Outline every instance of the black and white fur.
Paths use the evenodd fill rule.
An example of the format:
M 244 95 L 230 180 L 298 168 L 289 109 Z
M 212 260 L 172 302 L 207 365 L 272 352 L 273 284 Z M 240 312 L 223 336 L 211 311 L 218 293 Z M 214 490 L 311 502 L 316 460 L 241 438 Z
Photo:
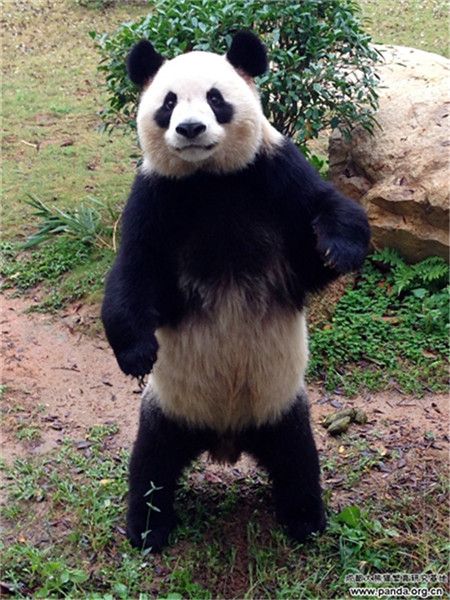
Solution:
M 324 287 L 341 274 L 361 267 L 370 241 L 365 211 L 321 180 L 292 143 L 273 129 L 264 117 L 252 78 L 267 70 L 266 50 L 255 36 L 246 32 L 237 34 L 226 57 L 195 51 L 166 62 L 146 40 L 137 44 L 128 58 L 130 79 L 143 87 L 137 122 L 144 163 L 134 183 L 124 214 L 120 250 L 107 282 L 102 314 L 106 334 L 123 372 L 136 376 L 152 373 L 143 398 L 139 431 L 131 459 L 128 522 L 128 535 L 134 546 L 161 550 L 176 522 L 173 506 L 174 487 L 183 469 L 205 449 L 220 459 L 235 460 L 243 450 L 254 456 L 268 471 L 272 479 L 278 518 L 293 538 L 302 541 L 325 527 L 318 458 L 311 430 L 304 381 L 308 350 L 304 308 L 308 294 Z M 147 492 L 156 485 L 150 502 L 160 510 L 149 512 Z

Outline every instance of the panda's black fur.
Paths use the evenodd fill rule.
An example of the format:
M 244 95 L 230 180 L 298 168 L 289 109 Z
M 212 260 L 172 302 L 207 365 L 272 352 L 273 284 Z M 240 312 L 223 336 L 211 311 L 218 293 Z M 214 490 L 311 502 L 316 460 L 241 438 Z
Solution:
M 259 299 L 253 296 L 252 282 L 264 278 L 271 258 L 273 240 L 283 240 L 277 248 L 285 267 L 285 285 L 271 285 L 266 301 L 269 311 L 301 311 L 304 307 L 308 294 L 319 290 L 341 274 L 361 267 L 367 251 L 370 230 L 362 207 L 343 196 L 321 178 L 289 140 L 284 140 L 275 152 L 260 152 L 250 164 L 235 172 L 217 173 L 200 170 L 186 177 L 172 178 L 156 173 L 138 173 L 123 215 L 121 247 L 107 282 L 102 317 L 108 339 L 124 373 L 139 376 L 150 373 L 158 355 L 157 328 L 166 327 L 176 332 L 182 322 L 202 315 L 202 300 L 193 288 L 188 294 L 180 289 L 180 275 L 185 275 L 218 295 L 230 283 L 245 290 L 245 302 L 257 310 Z M 321 494 L 318 458 L 310 426 L 306 395 L 301 390 L 276 422 L 254 424 L 224 432 L 209 426 L 193 424 L 164 413 L 156 397 L 148 397 L 142 408 L 139 430 L 130 465 L 128 535 L 134 546 L 161 550 L 176 522 L 173 506 L 175 483 L 184 468 L 205 449 L 220 457 L 224 448 L 232 448 L 227 458 L 236 458 L 242 451 L 250 453 L 267 469 L 273 482 L 277 516 L 292 537 L 302 542 L 310 533 L 324 530 L 325 522 Z M 233 59 L 240 69 L 251 63 L 248 75 L 259 73 L 263 61 L 261 53 L 253 59 L 244 56 L 240 40 L 234 47 Z M 152 511 L 148 522 L 148 491 L 152 484 L 157 488 L 150 502 L 161 511 Z M 136 54 L 133 60 L 143 67 Z

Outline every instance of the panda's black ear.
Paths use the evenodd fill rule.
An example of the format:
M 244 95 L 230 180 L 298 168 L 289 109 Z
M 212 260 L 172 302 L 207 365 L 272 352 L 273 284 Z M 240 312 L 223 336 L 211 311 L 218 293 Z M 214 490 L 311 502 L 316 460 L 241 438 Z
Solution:
M 233 38 L 231 46 L 226 56 L 228 60 L 234 67 L 242 70 L 247 74 L 253 77 L 263 74 L 268 69 L 268 64 L 266 50 L 261 41 L 252 33 L 248 31 L 239 31 Z
M 126 63 L 128 75 L 132 82 L 139 86 L 143 86 L 148 80 L 154 76 L 164 62 L 164 57 L 156 52 L 152 44 L 147 40 L 140 40 L 131 50 L 127 58 L 127 62 Z

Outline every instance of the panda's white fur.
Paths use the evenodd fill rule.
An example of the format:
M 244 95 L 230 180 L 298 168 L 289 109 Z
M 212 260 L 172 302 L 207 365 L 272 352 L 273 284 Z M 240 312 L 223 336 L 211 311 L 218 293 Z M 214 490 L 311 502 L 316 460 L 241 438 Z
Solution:
M 281 311 L 264 315 L 256 315 L 243 303 L 240 290 L 228 292 L 214 311 L 201 320 L 187 319 L 176 331 L 170 328 L 161 328 L 156 334 L 160 347 L 151 382 L 146 390 L 145 397 L 152 397 L 169 417 L 183 421 L 191 426 L 210 427 L 219 432 L 237 431 L 249 426 L 276 422 L 302 391 L 307 360 L 307 344 L 305 320 L 302 313 Z
M 140 100 L 137 118 L 138 134 L 144 157 L 143 171 L 149 174 L 154 173 L 171 177 L 183 177 L 200 170 L 228 173 L 242 169 L 251 162 L 263 146 L 268 151 L 282 143 L 283 137 L 268 122 L 263 114 L 258 94 L 252 79 L 240 73 L 227 61 L 226 57 L 207 52 L 189 52 L 164 63 L 144 90 Z M 219 124 L 206 100 L 206 93 L 213 87 L 219 87 L 222 93 L 235 110 L 232 121 L 224 125 Z M 187 119 L 199 120 L 208 127 L 195 141 L 200 146 L 215 146 L 209 150 L 189 147 L 189 141 L 177 134 L 175 127 Z M 177 95 L 177 102 L 167 130 L 162 129 L 155 123 L 154 114 L 170 90 Z
M 303 311 L 269 308 L 269 285 L 283 285 L 283 271 L 278 264 L 268 271 L 267 279 L 251 283 L 252 301 L 248 301 L 246 288 L 234 286 L 204 291 L 202 315 L 189 317 L 176 329 L 164 327 L 156 331 L 159 347 L 158 356 L 144 396 L 157 402 L 168 416 L 185 422 L 192 426 L 208 426 L 217 431 L 236 431 L 251 425 L 275 422 L 302 391 L 308 355 L 306 323 Z M 189 287 L 196 283 L 185 279 L 181 284 Z

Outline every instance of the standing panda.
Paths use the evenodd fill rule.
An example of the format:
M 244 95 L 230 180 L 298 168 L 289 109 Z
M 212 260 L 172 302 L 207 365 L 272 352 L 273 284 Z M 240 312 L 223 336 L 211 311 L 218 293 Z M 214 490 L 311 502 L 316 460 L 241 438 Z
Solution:
M 133 546 L 160 551 L 177 522 L 173 506 L 176 482 L 184 468 L 206 449 L 218 460 L 234 462 L 243 451 L 251 454 L 268 472 L 272 480 L 277 517 L 290 536 L 299 542 L 325 527 L 318 457 L 310 425 L 304 378 L 308 355 L 304 307 L 308 293 L 317 291 L 340 275 L 361 267 L 369 244 L 369 227 L 364 211 L 323 181 L 290 141 L 277 132 L 264 117 L 253 79 L 268 69 L 265 46 L 250 32 L 236 33 L 226 57 L 207 52 L 190 52 L 165 62 L 148 41 L 140 41 L 129 54 L 127 65 L 130 80 L 143 88 L 136 121 L 144 159 L 124 211 L 120 251 L 107 280 L 102 316 L 107 337 L 123 372 L 137 377 L 152 373 L 143 397 L 138 434 L 130 462 L 127 532 Z M 149 502 L 159 510 L 149 509 Z

